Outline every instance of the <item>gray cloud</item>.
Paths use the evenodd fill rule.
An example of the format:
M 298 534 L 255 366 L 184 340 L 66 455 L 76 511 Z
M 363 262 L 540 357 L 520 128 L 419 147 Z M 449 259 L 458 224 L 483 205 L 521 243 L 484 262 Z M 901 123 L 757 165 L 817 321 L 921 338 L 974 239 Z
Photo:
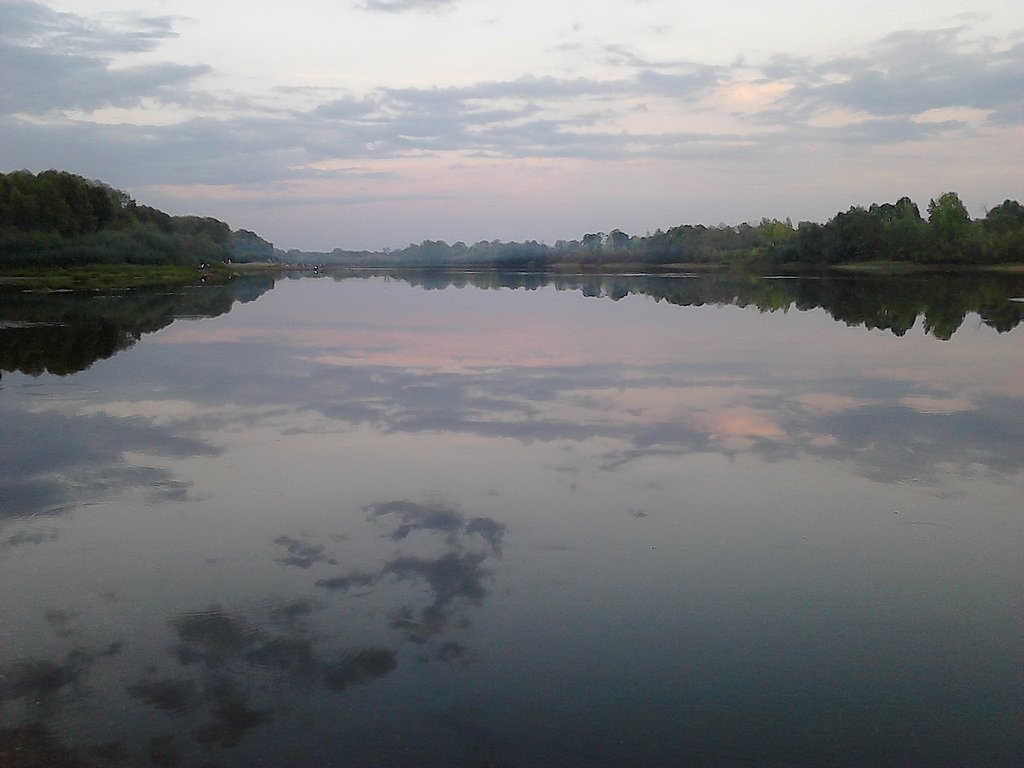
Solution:
M 3 72 L 3 87 L 0 91 L 0 111 L 7 114 L 21 113 L 44 114 L 57 110 L 92 110 L 104 107 L 130 107 L 138 105 L 143 98 L 154 97 L 165 103 L 183 103 L 189 99 L 186 86 L 197 77 L 210 71 L 209 67 L 167 63 L 110 69 L 112 55 L 153 50 L 162 40 L 175 36 L 170 17 L 123 16 L 121 25 L 100 22 L 70 13 L 58 13 L 33 2 L 0 3 L 0 68 Z
M 129 53 L 153 50 L 163 39 L 178 37 L 173 28 L 174 18 L 169 16 L 152 17 L 139 14 L 121 14 L 115 17 L 121 24 L 107 22 L 103 24 L 77 14 L 55 11 L 39 3 L 23 0 L 8 0 L 0 5 L 0 40 L 38 48 L 46 48 L 57 53 L 72 54 Z
M 881 118 L 911 117 L 933 109 L 963 107 L 991 111 L 995 122 L 1005 122 L 1009 115 L 1016 115 L 1024 90 L 1020 74 L 1024 67 L 1024 44 L 1019 43 L 1005 50 L 994 50 L 989 41 L 969 39 L 967 27 L 950 29 L 897 32 L 882 38 L 862 57 L 839 57 L 819 63 L 781 56 L 764 68 L 767 77 L 794 80 L 796 85 L 773 108 L 761 114 L 762 120 L 787 124 L 803 121 L 816 114 L 834 108 L 847 109 Z
M 401 13 L 411 11 L 435 11 L 454 6 L 458 0 L 366 0 L 357 6 L 368 11 L 395 13 Z
M 267 106 L 254 98 L 204 93 L 195 81 L 210 68 L 169 63 L 110 70 L 110 54 L 151 49 L 175 33 L 170 17 L 123 17 L 119 25 L 51 11 L 37 4 L 20 2 L 0 6 L 0 19 L 10 22 L 0 41 L 0 57 L 7 80 L 0 95 L 1 160 L 24 167 L 63 167 L 128 184 L 222 184 L 257 186 L 323 174 L 307 167 L 322 161 L 361 161 L 456 152 L 473 157 L 619 160 L 644 156 L 668 160 L 751 159 L 777 154 L 779 147 L 813 142 L 866 146 L 924 140 L 967 129 L 960 121 L 924 123 L 914 119 L 924 111 L 942 107 L 967 107 L 988 110 L 992 124 L 1018 120 L 1024 43 L 1002 50 L 970 37 L 970 28 L 895 33 L 880 40 L 864 54 L 819 61 L 778 56 L 762 66 L 740 62 L 731 67 L 681 60 L 652 60 L 616 45 L 604 48 L 604 57 L 618 69 L 606 78 L 531 76 L 442 88 L 380 88 L 360 96 L 325 90 L 326 101 L 306 110 Z M 794 87 L 757 115 L 736 115 L 742 127 L 727 133 L 706 131 L 628 132 L 615 126 L 645 97 L 692 101 L 731 81 L 749 79 L 752 70 L 766 82 L 784 79 Z M 138 104 L 145 97 L 163 105 L 185 104 L 202 109 L 206 115 L 168 126 L 106 125 L 58 117 L 55 111 Z M 812 118 L 831 109 L 850 109 L 867 116 L 857 124 L 824 128 L 810 125 Z M 442 2 L 379 3 L 390 11 L 435 8 Z M 11 117 L 23 113 L 48 117 L 43 125 Z M 382 199 L 362 191 L 359 202 Z
M 638 84 L 646 86 L 651 91 L 677 97 L 695 98 L 705 93 L 718 83 L 718 71 L 715 67 L 703 66 L 695 66 L 686 71 L 681 71 L 665 73 L 650 69 L 646 69 L 640 72 L 636 80 Z
M 918 117 L 929 109 L 967 107 L 988 112 L 988 128 L 1019 123 L 1024 46 L 975 38 L 973 22 L 950 30 L 908 31 L 889 35 L 863 51 L 821 60 L 779 56 L 765 62 L 739 61 L 729 65 L 645 55 L 620 45 L 585 48 L 579 55 L 599 58 L 605 70 L 601 76 L 524 76 L 438 88 L 391 88 L 385 84 L 363 93 L 281 86 L 250 96 L 203 89 L 204 64 L 167 63 L 111 67 L 119 54 L 153 50 L 175 34 L 175 17 L 59 14 L 33 2 L 0 4 L 0 167 L 40 169 L 59 167 L 126 187 L 212 185 L 247 188 L 244 200 L 227 196 L 218 202 L 220 217 L 286 204 L 299 208 L 307 202 L 290 194 L 331 173 L 316 167 L 366 163 L 375 172 L 393 159 L 456 156 L 470 160 L 564 159 L 594 161 L 595 174 L 610 173 L 611 164 L 640 159 L 687 165 L 688 176 L 730 174 L 760 162 L 781 173 L 798 171 L 788 155 L 846 147 L 855 152 L 935 139 L 969 139 L 977 135 L 976 121 L 921 122 Z M 729 116 L 731 127 L 703 129 L 710 121 L 688 124 L 686 114 L 721 109 L 701 100 L 719 89 L 753 80 L 766 84 L 783 80 L 793 86 L 756 113 L 741 110 Z M 72 111 L 143 104 L 163 110 L 187 108 L 189 116 L 174 125 L 99 124 L 86 118 L 70 119 Z M 395 193 L 386 175 L 363 176 L 356 185 L 331 185 L 333 198 L 311 198 L 321 205 L 381 205 L 412 199 Z M 377 12 L 428 11 L 446 7 L 444 1 L 376 0 L 363 6 Z M 632 113 L 645 107 L 652 113 L 651 126 L 670 100 L 674 114 L 662 131 L 637 130 Z M 815 119 L 832 110 L 852 110 L 863 118 L 853 124 L 824 127 Z M 173 205 L 150 191 L 152 205 Z M 454 209 L 461 190 L 453 190 Z
M 79 56 L 19 47 L 0 41 L 0 63 L 6 72 L 4 89 L 0 94 L 0 110 L 9 114 L 22 112 L 44 114 L 52 110 L 77 109 L 88 111 L 104 107 L 130 107 L 138 105 L 144 97 L 155 97 L 166 103 L 182 103 L 187 100 L 183 87 L 195 78 L 210 71 L 210 67 L 169 64 L 138 66 L 120 70 L 110 70 L 105 60 L 89 56 Z
M 302 147 L 309 137 L 303 138 L 300 123 L 277 123 L 260 118 L 239 118 L 227 120 L 195 119 L 171 126 L 108 125 L 63 119 L 40 125 L 9 118 L 0 120 L 0 133 L 5 138 L 0 150 L 0 161 L 16 167 L 67 168 L 87 176 L 117 180 L 118 185 L 173 184 L 214 184 L 259 185 L 296 177 L 289 166 L 308 159 Z

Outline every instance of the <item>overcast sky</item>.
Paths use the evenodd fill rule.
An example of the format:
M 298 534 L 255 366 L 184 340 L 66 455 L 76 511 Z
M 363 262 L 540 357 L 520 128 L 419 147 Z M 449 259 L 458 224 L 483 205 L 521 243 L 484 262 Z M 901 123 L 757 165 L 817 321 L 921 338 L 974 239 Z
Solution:
M 1007 198 L 1024 200 L 1024 4 L 1017 0 L 977 0 L 951 5 L 915 0 L 685 2 L 666 0 L 292 0 L 270 4 L 235 0 L 0 0 L 0 170 L 58 168 L 105 181 L 169 213 L 210 215 L 259 233 L 280 247 L 309 249 L 398 247 L 423 240 L 554 240 L 618 228 L 635 235 L 680 224 L 755 221 L 763 216 L 821 221 L 855 204 L 891 201 L 908 194 L 924 209 L 930 197 L 956 190 L 975 217 Z

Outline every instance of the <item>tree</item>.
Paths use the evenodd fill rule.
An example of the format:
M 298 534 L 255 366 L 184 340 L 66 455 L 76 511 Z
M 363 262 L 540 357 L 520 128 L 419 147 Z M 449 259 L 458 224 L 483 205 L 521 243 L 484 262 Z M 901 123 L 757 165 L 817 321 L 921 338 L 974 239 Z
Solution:
M 591 251 L 597 251 L 601 246 L 604 237 L 604 233 L 587 233 L 582 239 L 582 243 L 584 248 Z
M 970 231 L 971 221 L 967 209 L 955 192 L 948 192 L 930 201 L 927 209 L 932 238 L 933 256 L 937 260 L 945 261 L 954 260 L 960 256 Z
M 997 262 L 1024 262 L 1024 205 L 1012 200 L 1007 200 L 990 210 L 981 224 L 984 240 L 984 253 L 988 261 Z

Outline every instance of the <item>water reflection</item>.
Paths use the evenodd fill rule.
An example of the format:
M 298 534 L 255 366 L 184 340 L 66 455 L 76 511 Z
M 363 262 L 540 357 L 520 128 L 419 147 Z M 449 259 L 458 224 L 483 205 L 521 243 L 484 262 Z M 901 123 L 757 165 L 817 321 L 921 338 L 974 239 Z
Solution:
M 6 399 L 0 405 L 0 519 L 55 514 L 131 488 L 146 489 L 152 501 L 186 500 L 190 487 L 161 468 L 133 465 L 123 457 L 131 452 L 167 456 L 211 455 L 217 449 L 196 439 L 157 427 L 144 417 L 113 418 L 106 414 L 72 415 L 15 407 Z M 274 286 L 271 278 L 253 277 L 217 286 L 188 287 L 177 291 L 139 290 L 116 294 L 76 293 L 39 293 L 5 290 L 0 305 L 0 371 L 17 371 L 37 376 L 45 371 L 63 376 L 87 369 L 92 364 L 133 346 L 145 333 L 153 333 L 180 318 L 214 317 L 228 312 L 235 303 L 252 301 Z M 24 532 L 4 543 L 8 546 L 45 540 L 46 534 Z M 23 389 L 21 394 L 48 397 L 48 392 Z
M 395 279 L 285 282 L 254 304 L 198 321 L 172 323 L 118 355 L 68 376 L 10 371 L 0 396 L 0 741 L 56 764 L 251 765 L 437 765 L 683 765 L 800 764 L 1013 764 L 1020 741 L 1019 495 L 1023 473 L 1019 330 L 998 333 L 979 308 L 951 339 L 846 328 L 819 311 L 763 314 L 723 280 L 658 279 L 679 288 L 704 281 L 703 308 L 652 293 L 585 278 L 559 278 L 532 291 L 424 290 Z
M 560 274 L 500 272 L 389 271 L 387 275 L 427 289 L 472 286 L 489 289 L 504 288 L 533 290 L 549 286 L 559 290 L 579 291 L 586 296 L 619 300 L 631 295 L 641 295 L 682 306 L 724 305 L 753 306 L 764 312 L 822 308 L 837 321 L 866 328 L 887 330 L 899 337 L 910 331 L 921 316 L 925 332 L 943 340 L 949 340 L 971 312 L 978 315 L 985 324 L 1003 333 L 1016 327 L 1024 317 L 1024 305 L 1012 299 L 1024 296 L 1024 276 L 975 273 L 933 274 L 904 276 L 897 279 L 867 275 L 814 277 L 783 276 L 768 279 L 754 276 L 720 275 L 709 276 L 650 274 Z
M 165 642 L 139 648 L 137 640 L 111 642 L 91 649 L 88 634 L 75 626 L 89 621 L 82 611 L 45 610 L 45 621 L 56 637 L 74 641 L 74 648 L 58 658 L 28 657 L 0 668 L 0 704 L 7 723 L 25 723 L 0 730 L 0 736 L 37 762 L 77 755 L 75 765 L 90 766 L 94 750 L 71 751 L 60 744 L 54 733 L 84 701 L 102 709 L 93 692 L 120 685 L 122 690 L 107 693 L 125 712 L 129 701 L 157 712 L 165 733 L 149 733 L 145 720 L 113 722 L 132 731 L 125 743 L 117 742 L 118 753 L 131 762 L 132 744 L 144 737 L 150 760 L 159 765 L 193 764 L 196 760 L 237 763 L 226 756 L 254 734 L 283 719 L 299 730 L 318 729 L 340 714 L 311 693 L 318 687 L 336 697 L 389 676 L 400 666 L 402 640 L 420 649 L 408 661 L 466 667 L 477 657 L 454 633 L 464 633 L 471 626 L 467 612 L 488 597 L 489 560 L 498 556 L 507 527 L 487 517 L 466 517 L 451 504 L 390 499 L 365 506 L 366 520 L 386 540 L 434 550 L 433 557 L 397 552 L 382 558 L 373 572 L 323 578 L 307 585 L 328 594 L 340 594 L 357 585 L 364 596 L 389 595 L 401 603 L 387 616 L 381 616 L 374 634 L 383 639 L 390 631 L 396 644 L 352 646 L 333 616 L 351 616 L 352 610 L 301 595 L 284 601 L 266 598 L 253 608 L 229 610 L 219 604 L 179 613 L 166 620 Z M 343 546 L 347 538 L 334 536 L 320 545 L 281 535 L 273 543 L 293 554 L 275 561 L 284 566 L 298 565 L 303 570 L 336 566 L 337 560 L 321 556 L 326 547 Z M 100 661 L 121 655 L 126 646 L 137 659 L 120 671 L 97 667 Z M 283 765 L 291 748 L 269 749 L 261 746 L 262 759 Z M 172 658 L 178 672 L 168 669 L 161 656 Z M 145 673 L 132 679 L 130 670 L 141 668 Z M 344 732 L 343 719 L 334 724 Z
M 160 426 L 143 417 L 114 417 L 104 414 L 77 415 L 33 410 L 4 399 L 0 404 L 0 455 L 3 465 L 0 469 L 0 519 L 60 515 L 72 508 L 132 489 L 142 489 L 151 503 L 187 500 L 191 484 L 176 477 L 164 468 L 136 464 L 127 457 L 132 454 L 165 457 L 211 456 L 217 453 L 217 448 L 194 436 Z
M 1024 317 L 1024 276 L 965 273 L 907 276 L 896 279 L 880 277 L 767 278 L 726 275 L 709 276 L 642 274 L 614 275 L 599 274 L 577 275 L 503 272 L 390 271 L 388 276 L 431 291 L 464 286 L 535 290 L 546 287 L 617 301 L 635 294 L 681 306 L 727 305 L 756 307 L 763 312 L 822 309 L 842 323 L 904 335 L 922 318 L 924 332 L 948 341 L 970 313 L 978 315 L 983 323 L 1003 333 L 1016 327 Z M 178 318 L 215 317 L 229 311 L 235 303 L 254 301 L 275 286 L 271 276 L 252 276 L 216 286 L 187 287 L 173 292 L 162 290 L 139 290 L 115 294 L 75 293 L 39 293 L 5 290 L 0 308 L 0 371 L 70 375 L 134 345 L 142 335 L 162 329 Z M 366 279 L 371 273 L 344 273 L 337 280 Z
M 426 587 L 429 601 L 425 606 L 403 605 L 393 613 L 388 626 L 402 632 L 406 640 L 422 645 L 454 628 L 467 629 L 470 625 L 465 609 L 481 603 L 488 595 L 486 583 L 492 575 L 486 564 L 492 558 L 500 558 L 502 540 L 507 530 L 505 525 L 485 516 L 468 519 L 454 506 L 439 502 L 424 503 L 407 500 L 394 500 L 370 504 L 364 508 L 370 521 L 388 525 L 391 531 L 385 534 L 390 541 L 402 542 L 415 532 L 426 535 L 442 546 L 428 557 L 402 553 L 382 563 L 375 572 L 351 571 L 346 574 L 317 580 L 316 586 L 335 592 L 347 592 L 355 587 L 363 596 L 370 589 L 389 582 L 409 582 Z M 467 653 L 461 644 L 449 642 L 437 650 L 437 659 L 466 661 Z
M 254 276 L 235 280 L 221 285 L 183 287 L 172 291 L 165 289 L 140 289 L 115 293 L 75 292 L 44 293 L 3 288 L 0 295 L 0 371 L 16 371 L 36 375 L 46 372 L 61 375 L 73 374 L 134 345 L 144 334 L 153 333 L 180 318 L 215 317 L 229 311 L 235 303 L 253 301 L 274 286 L 273 277 Z

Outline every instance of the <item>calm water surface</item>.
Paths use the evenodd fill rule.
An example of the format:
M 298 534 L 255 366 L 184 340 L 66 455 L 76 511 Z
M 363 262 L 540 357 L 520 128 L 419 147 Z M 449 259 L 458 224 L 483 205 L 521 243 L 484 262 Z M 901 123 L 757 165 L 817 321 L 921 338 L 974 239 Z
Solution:
M 886 291 L 853 281 L 822 306 L 807 298 L 814 282 L 754 281 L 731 287 L 691 278 L 575 279 L 364 278 L 291 280 L 123 297 L 10 295 L 0 333 L 0 757 L 72 750 L 78 765 L 231 766 L 1010 766 L 1024 754 L 1021 554 L 1024 421 L 1022 305 L 997 292 L 964 309 L 933 298 L 914 306 L 897 286 L 883 307 L 863 313 L 857 301 Z

